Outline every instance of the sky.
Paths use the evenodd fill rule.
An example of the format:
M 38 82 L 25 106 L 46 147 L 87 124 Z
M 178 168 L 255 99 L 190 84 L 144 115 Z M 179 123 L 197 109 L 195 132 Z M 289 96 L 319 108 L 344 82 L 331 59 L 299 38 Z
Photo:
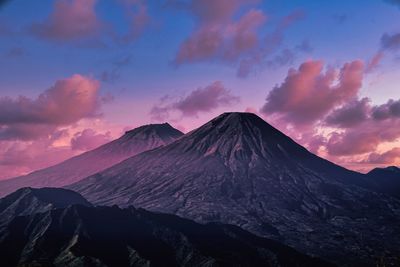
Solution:
M 313 152 L 336 163 L 351 169 L 364 172 L 376 167 L 400 164 L 400 69 L 400 0 L 317 1 L 311 0 L 47 0 L 36 1 L 16 0 L 0 0 L 0 179 L 10 178 L 52 165 L 117 138 L 127 130 L 145 124 L 167 122 L 184 132 L 190 131 L 223 112 L 232 111 L 253 112 Z

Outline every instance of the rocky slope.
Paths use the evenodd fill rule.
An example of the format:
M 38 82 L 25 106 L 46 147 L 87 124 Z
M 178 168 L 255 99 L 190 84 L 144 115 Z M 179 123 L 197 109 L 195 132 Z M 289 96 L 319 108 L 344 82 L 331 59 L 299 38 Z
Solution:
M 81 179 L 105 169 L 121 161 L 144 151 L 153 149 L 171 142 L 183 135 L 181 132 L 173 128 L 168 123 L 163 124 L 158 124 L 146 125 L 127 132 L 120 138 L 104 145 L 98 148 L 67 160 L 57 165 L 34 172 L 28 175 L 2 181 L 0 181 L 0 197 L 8 194 L 20 188 L 29 186 L 38 188 L 43 187 L 61 187 L 78 181 Z
M 395 262 L 396 255 L 400 255 L 400 232 L 398 223 L 400 216 L 400 203 L 370 190 L 371 184 L 360 174 L 345 169 L 312 154 L 254 114 L 244 113 L 225 113 L 169 145 L 132 157 L 104 171 L 83 180 L 68 187 L 79 192 L 93 203 L 105 205 L 135 206 L 157 211 L 172 213 L 201 222 L 219 221 L 238 225 L 257 234 L 281 241 L 303 252 L 321 257 L 344 266 L 373 266 L 378 258 L 384 257 L 388 262 Z
M 172 215 L 156 214 L 141 210 L 137 210 L 131 207 L 123 210 L 116 207 L 98 207 L 70 206 L 63 209 L 57 209 L 29 216 L 15 218 L 6 229 L 0 230 L 0 257 L 2 266 L 106 266 L 110 267 L 139 266 L 296 266 L 330 266 L 326 262 L 303 255 L 288 247 L 267 239 L 255 236 L 235 226 L 216 224 L 201 225 Z
M 400 168 L 393 166 L 383 168 L 376 168 L 367 173 L 367 179 L 376 187 L 377 191 L 387 194 L 400 199 Z
M 21 188 L 15 192 L 1 199 L 0 200 L 0 228 L 5 226 L 13 219 L 18 216 L 30 215 L 35 213 L 48 211 L 57 208 L 63 208 L 77 204 L 87 206 L 92 206 L 89 202 L 77 193 L 69 190 L 58 188 L 43 188 L 39 189 L 27 188 Z

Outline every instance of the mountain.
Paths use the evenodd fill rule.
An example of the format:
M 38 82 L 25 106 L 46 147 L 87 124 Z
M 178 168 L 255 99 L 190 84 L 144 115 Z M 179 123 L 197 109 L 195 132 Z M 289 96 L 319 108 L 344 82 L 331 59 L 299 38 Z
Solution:
M 200 222 L 208 222 L 217 221 L 237 225 L 256 234 L 280 241 L 302 252 L 329 260 L 344 266 L 349 265 L 373 266 L 377 258 L 383 257 L 390 261 L 400 254 L 400 227 L 398 223 L 400 216 L 400 202 L 370 190 L 371 186 L 362 174 L 350 171 L 314 155 L 254 114 L 246 113 L 225 113 L 168 145 L 137 155 L 68 187 L 80 193 L 94 204 L 127 206 L 132 205 L 150 210 L 176 214 Z
M 32 215 L 17 217 L 10 223 L 6 229 L 0 230 L 0 257 L 2 266 L 106 266 L 110 267 L 137 266 L 255 266 L 331 266 L 321 260 L 303 255 L 293 249 L 270 240 L 253 235 L 235 226 L 219 224 L 209 224 L 203 225 L 171 215 L 157 214 L 134 208 L 121 209 L 117 207 L 87 207 L 76 205 Z
M 147 150 L 149 150 L 170 143 L 184 134 L 172 127 L 167 123 L 162 124 L 154 124 L 142 126 L 127 132 L 120 138 L 95 149 L 72 158 L 54 166 L 37 171 L 27 175 L 3 181 L 0 181 L 0 197 L 8 194 L 20 188 L 29 186 L 38 188 L 43 187 L 61 187 L 78 181 L 81 179 L 103 170 L 123 160 Z
M 370 182 L 374 184 L 378 191 L 392 196 L 400 199 L 400 168 L 393 166 L 383 168 L 376 168 L 367 173 L 367 176 Z
M 8 223 L 17 216 L 29 215 L 40 212 L 45 212 L 57 208 L 64 208 L 70 205 L 75 205 L 77 204 L 87 206 L 91 206 L 91 204 L 79 194 L 73 191 L 59 188 L 43 188 L 39 189 L 29 188 L 21 188 L 15 192 L 1 199 L 0 200 L 0 228 Z

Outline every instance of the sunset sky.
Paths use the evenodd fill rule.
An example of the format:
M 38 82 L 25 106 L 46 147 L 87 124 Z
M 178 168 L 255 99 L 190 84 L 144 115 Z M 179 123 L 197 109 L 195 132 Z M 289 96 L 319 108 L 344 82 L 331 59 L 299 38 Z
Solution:
M 313 152 L 345 167 L 365 172 L 376 166 L 400 165 L 400 17 L 400 0 L 317 1 L 311 0 L 93 0 L 0 0 L 0 179 L 9 178 L 51 165 L 95 147 L 120 136 L 126 130 L 145 124 L 167 122 L 186 133 L 225 111 L 245 111 L 254 112 Z

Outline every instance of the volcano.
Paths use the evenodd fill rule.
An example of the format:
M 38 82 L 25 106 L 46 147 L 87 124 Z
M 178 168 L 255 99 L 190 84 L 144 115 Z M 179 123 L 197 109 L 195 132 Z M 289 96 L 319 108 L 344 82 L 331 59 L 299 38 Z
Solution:
M 363 175 L 338 166 L 313 154 L 254 114 L 248 113 L 224 113 L 197 129 L 189 133 L 170 144 L 132 157 L 102 172 L 98 173 L 68 187 L 80 193 L 93 204 L 127 206 L 132 205 L 150 210 L 175 214 L 201 222 L 218 221 L 237 225 L 256 234 L 280 241 L 302 252 L 320 257 L 341 265 L 358 266 L 373 266 L 377 260 L 383 257 L 389 262 L 396 260 L 396 255 L 400 255 L 399 225 L 395 222 L 400 219 L 400 203 L 396 200 L 374 191 Z
M 170 143 L 184 134 L 167 123 L 162 124 L 153 124 L 142 126 L 127 132 L 120 138 L 97 148 L 67 160 L 54 166 L 37 171 L 27 175 L 2 181 L 0 181 L 0 197 L 8 194 L 20 188 L 27 187 L 33 187 L 37 188 L 46 187 L 61 187 L 79 181 L 79 180 L 103 170 L 132 156 L 140 153 Z

